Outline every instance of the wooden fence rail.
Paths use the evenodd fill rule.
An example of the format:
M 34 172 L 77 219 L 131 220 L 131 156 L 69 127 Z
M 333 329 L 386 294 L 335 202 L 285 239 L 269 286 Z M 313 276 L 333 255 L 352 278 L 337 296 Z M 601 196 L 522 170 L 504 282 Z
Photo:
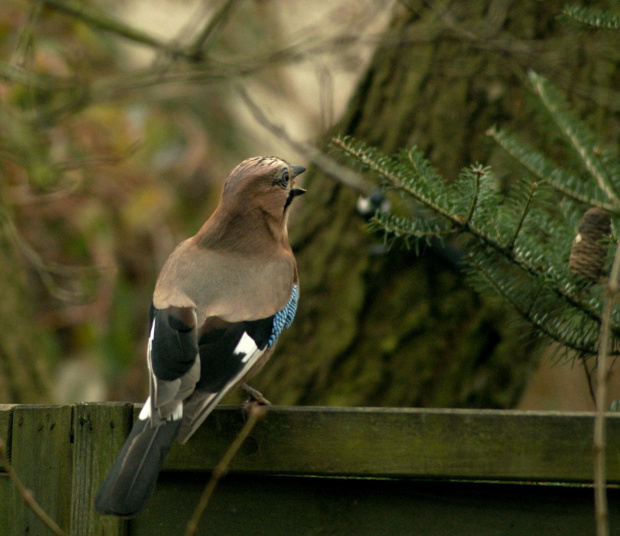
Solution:
M 355 408 L 272 407 L 251 433 L 231 465 L 229 476 L 222 480 L 202 522 L 200 534 L 257 536 L 300 535 L 517 535 L 594 534 L 592 478 L 592 414 L 503 411 Z M 243 414 L 239 408 L 218 408 L 186 446 L 175 445 L 167 460 L 154 497 L 140 515 L 130 521 L 100 516 L 92 509 L 93 496 L 128 432 L 138 409 L 129 403 L 85 403 L 68 406 L 0 406 L 0 436 L 6 441 L 12 466 L 46 511 L 72 536 L 105 535 L 181 535 L 210 473 L 243 425 Z M 6 473 L 0 473 L 0 536 L 52 534 L 19 498 Z M 608 469 L 611 533 L 620 535 L 620 414 L 608 417 Z

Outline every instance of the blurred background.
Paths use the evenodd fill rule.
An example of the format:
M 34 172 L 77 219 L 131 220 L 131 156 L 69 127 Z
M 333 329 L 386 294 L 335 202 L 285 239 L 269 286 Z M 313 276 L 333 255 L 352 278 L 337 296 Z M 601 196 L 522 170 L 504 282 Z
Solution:
M 546 76 L 569 97 L 578 112 L 607 144 L 619 144 L 618 34 L 585 30 L 559 17 L 563 2 L 490 0 L 460 1 L 326 0 L 291 2 L 284 0 L 72 0 L 2 0 L 0 10 L 0 403 L 35 403 L 110 400 L 143 401 L 147 395 L 145 355 L 150 298 L 159 269 L 177 243 L 195 233 L 216 206 L 226 173 L 247 156 L 273 154 L 310 168 L 304 179 L 308 191 L 291 216 L 291 239 L 298 261 L 303 294 L 295 323 L 282 339 L 274 357 L 252 384 L 276 404 L 473 407 L 580 410 L 593 408 L 584 370 L 577 361 L 553 359 L 499 300 L 474 293 L 463 280 L 458 246 L 429 247 L 418 252 L 399 247 L 386 248 L 356 209 L 357 199 L 368 183 L 348 186 L 312 167 L 312 146 L 336 158 L 329 143 L 333 134 L 351 134 L 389 153 L 417 144 L 449 181 L 473 161 L 491 164 L 502 186 L 525 173 L 484 134 L 496 123 L 517 131 L 534 144 L 562 160 L 561 148 L 545 129 L 531 128 L 536 111 L 525 80 L 530 69 Z M 611 398 L 620 398 L 620 389 L 612 377 Z

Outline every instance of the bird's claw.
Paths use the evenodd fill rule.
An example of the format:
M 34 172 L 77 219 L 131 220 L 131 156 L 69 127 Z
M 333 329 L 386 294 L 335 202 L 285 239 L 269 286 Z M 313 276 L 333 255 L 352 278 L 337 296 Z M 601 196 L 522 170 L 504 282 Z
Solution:
M 254 403 L 262 406 L 268 406 L 272 405 L 259 391 L 253 388 L 246 383 L 240 385 L 240 389 L 246 393 L 250 397 L 243 405 Z

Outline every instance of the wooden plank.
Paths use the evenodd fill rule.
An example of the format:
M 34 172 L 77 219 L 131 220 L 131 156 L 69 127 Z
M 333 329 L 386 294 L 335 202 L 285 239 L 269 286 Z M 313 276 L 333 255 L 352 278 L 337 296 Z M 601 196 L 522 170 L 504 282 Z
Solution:
M 32 491 L 35 499 L 43 508 L 63 529 L 68 531 L 70 522 L 69 514 L 71 497 L 71 463 L 72 406 L 31 406 L 21 405 L 13 408 L 13 422 L 11 438 L 11 458 L 12 466 L 27 488 Z M 0 534 L 29 535 L 48 535 L 49 531 L 44 524 L 23 502 L 13 489 L 12 498 L 12 514 L 9 527 L 0 527 Z
M 133 417 L 133 405 L 128 403 L 80 403 L 74 407 L 74 437 L 71 515 L 71 534 L 77 536 L 124 536 L 128 528 L 126 520 L 110 516 L 101 516 L 93 508 L 94 497 L 99 487 L 131 428 Z
M 12 515 L 13 487 L 4 468 L 0 466 L 0 534 L 8 533 L 8 529 Z M 0 437 L 4 442 L 6 447 L 7 455 L 10 456 L 10 447 L 11 443 L 10 438 L 12 415 L 12 409 L 14 405 L 6 404 L 0 404 Z
M 579 487 L 537 486 L 448 482 L 447 479 L 573 482 L 591 482 L 593 414 L 504 411 L 352 408 L 274 408 L 259 422 L 231 465 L 232 474 L 221 483 L 211 508 L 209 527 L 237 526 L 246 513 L 257 527 L 275 525 L 270 534 L 287 534 L 286 519 L 298 519 L 310 527 L 303 534 L 334 526 L 326 532 L 342 535 L 353 521 L 366 519 L 354 534 L 378 533 L 363 529 L 389 522 L 391 504 L 397 506 L 394 534 L 413 533 L 453 533 L 472 534 L 479 510 L 481 528 L 492 527 L 488 533 L 518 534 L 535 525 L 537 534 L 572 533 L 567 525 L 591 531 L 592 501 L 592 489 Z M 154 497 L 144 513 L 128 526 L 112 518 L 100 518 L 92 509 L 93 496 L 129 430 L 132 414 L 139 409 L 128 404 L 82 404 L 74 406 L 18 406 L 0 409 L 0 434 L 10 435 L 13 467 L 46 511 L 65 529 L 75 535 L 100 534 L 168 534 L 168 528 L 185 521 L 212 469 L 243 425 L 245 415 L 238 407 L 217 409 L 186 446 L 174 445 Z M 50 534 L 16 495 L 5 474 L 0 476 L 0 534 Z M 620 415 L 610 414 L 607 420 L 608 438 L 608 479 L 620 483 Z M 472 528 L 461 531 L 458 524 L 448 526 L 439 519 L 457 519 L 464 500 Z M 612 517 L 620 524 L 620 491 L 611 488 Z M 524 508 L 534 511 L 529 522 L 521 524 L 518 514 Z M 552 521 L 559 510 L 569 514 L 569 524 Z M 504 530 L 504 516 L 514 521 L 519 531 Z M 521 495 L 535 497 L 544 505 L 537 511 L 536 501 L 524 504 Z M 432 532 L 424 522 L 429 515 L 441 530 Z M 412 506 L 421 513 L 414 521 L 404 515 Z M 243 524 L 220 533 L 240 535 Z M 430 501 L 423 490 L 442 490 Z M 336 527 L 341 511 L 348 521 Z M 274 475 L 311 475 L 315 478 L 301 478 Z M 556 532 L 538 527 L 562 526 Z M 274 518 L 274 504 L 282 518 Z M 571 518 L 581 508 L 580 518 Z M 444 510 L 442 503 L 455 506 Z M 313 512 L 317 520 L 306 519 Z M 352 480 L 335 476 L 357 477 Z
M 0 404 L 0 438 L 2 438 L 7 446 L 8 450 L 10 447 L 10 430 L 12 415 L 12 410 L 15 405 L 13 404 Z M 4 470 L 0 466 L 0 471 Z
M 12 516 L 13 487 L 7 473 L 5 472 L 0 473 L 0 534 L 8 534 Z
M 306 407 L 300 408 L 270 407 L 266 417 L 260 421 L 231 465 L 231 471 L 263 473 L 437 478 L 591 482 L 592 478 L 592 442 L 593 414 L 478 410 L 427 409 L 335 408 Z M 219 460 L 243 424 L 243 413 L 237 408 L 216 409 L 186 446 L 174 445 L 165 467 L 170 470 L 209 471 Z M 620 484 L 620 415 L 610 414 L 607 420 L 608 440 L 608 481 Z
M 539 536 L 594 535 L 595 531 L 592 488 L 577 486 L 551 486 L 437 481 L 283 477 L 243 474 L 231 475 L 220 481 L 199 527 L 201 535 L 247 536 L 252 535 L 287 536 L 293 535 L 372 536 L 382 535 L 399 536 L 423 535 L 428 536 L 521 536 L 529 534 Z M 129 522 L 132 536 L 142 536 L 182 534 L 208 477 L 198 478 L 194 475 L 181 473 L 163 474 L 156 491 L 145 511 Z M 611 536 L 620 536 L 620 489 L 611 489 L 609 494 Z

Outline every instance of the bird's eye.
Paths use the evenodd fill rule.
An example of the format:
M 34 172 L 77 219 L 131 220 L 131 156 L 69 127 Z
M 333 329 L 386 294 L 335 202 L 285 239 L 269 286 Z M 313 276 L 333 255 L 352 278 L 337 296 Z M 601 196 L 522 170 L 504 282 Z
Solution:
M 288 184 L 289 180 L 289 171 L 285 169 L 282 173 L 280 181 L 282 185 L 286 186 Z

